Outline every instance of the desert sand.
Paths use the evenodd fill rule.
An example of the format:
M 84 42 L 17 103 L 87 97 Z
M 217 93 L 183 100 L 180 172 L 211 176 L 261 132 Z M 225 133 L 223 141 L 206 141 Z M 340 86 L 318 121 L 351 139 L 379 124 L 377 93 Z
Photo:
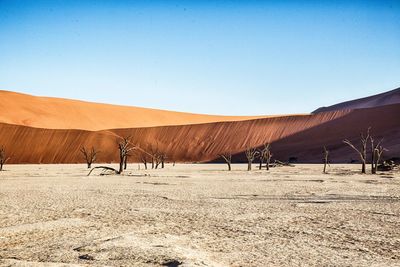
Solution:
M 66 130 L 33 128 L 27 126 L 4 124 L 0 123 L 0 145 L 4 145 L 11 158 L 9 163 L 83 163 L 84 159 L 79 151 L 82 146 L 90 147 L 94 146 L 101 151 L 98 156 L 98 162 L 118 162 L 118 154 L 116 142 L 120 136 L 131 136 L 134 144 L 148 151 L 157 150 L 166 154 L 170 161 L 183 162 L 206 162 L 219 158 L 218 154 L 228 152 L 235 154 L 234 161 L 245 160 L 243 151 L 249 146 L 258 147 L 267 142 L 272 143 L 272 150 L 275 159 L 286 161 L 291 157 L 296 157 L 301 162 L 321 163 L 322 149 L 324 145 L 329 148 L 332 162 L 341 163 L 346 163 L 359 157 L 350 148 L 343 144 L 342 140 L 347 138 L 358 144 L 359 134 L 366 131 L 367 125 L 372 127 L 372 133 L 377 140 L 384 137 L 383 145 L 388 149 L 384 155 L 386 159 L 399 156 L 400 152 L 400 104 L 360 110 L 327 112 L 310 115 L 270 118 L 252 120 L 185 125 L 103 130 L 105 131 L 89 131 L 70 129 Z M 132 161 L 140 161 L 140 154 L 134 153 L 130 159 Z
M 103 152 L 98 155 L 98 162 L 110 163 L 119 161 L 116 142 L 122 136 L 131 136 L 133 143 L 148 152 L 155 151 L 166 154 L 170 161 L 183 162 L 208 162 L 217 160 L 220 153 L 232 153 L 235 162 L 244 162 L 243 151 L 249 147 L 259 147 L 268 142 L 272 144 L 272 150 L 275 158 L 284 161 L 294 158 L 303 163 L 321 163 L 322 146 L 327 146 L 330 151 L 331 161 L 337 163 L 347 163 L 358 159 L 358 155 L 341 142 L 344 138 L 358 144 L 360 132 L 365 132 L 368 127 L 372 127 L 371 131 L 376 141 L 384 137 L 383 146 L 389 150 L 385 152 L 385 158 L 400 157 L 400 101 L 400 90 L 397 89 L 383 94 L 367 98 L 368 108 L 352 109 L 354 103 L 365 103 L 366 99 L 341 104 L 331 107 L 329 111 L 312 114 L 278 116 L 244 117 L 214 116 L 92 103 L 65 99 L 38 97 L 5 91 L 0 92 L 0 146 L 4 146 L 10 157 L 9 163 L 35 164 L 40 163 L 84 163 L 83 158 L 79 150 L 83 146 L 96 148 Z M 130 161 L 140 161 L 141 154 L 135 153 L 130 157 Z
M 77 100 L 49 97 L 42 97 L 8 91 L 0 90 L 0 122 L 11 124 L 50 129 L 77 129 L 94 131 L 119 128 L 147 127 L 173 125 L 182 125 L 224 121 L 236 121 L 268 117 L 270 116 L 226 116 L 197 114 L 128 106 L 115 105 L 82 101 Z
M 379 173 L 375 175 L 359 175 L 359 165 L 330 165 L 329 174 L 322 175 L 322 165 L 297 165 L 293 167 L 274 168 L 270 171 L 245 171 L 246 165 L 234 164 L 232 172 L 225 171 L 226 166 L 221 164 L 169 165 L 160 170 L 138 170 L 138 164 L 131 164 L 124 176 L 100 176 L 98 172 L 88 178 L 85 165 L 5 165 L 5 171 L 0 173 L 0 266 L 67 266 L 91 264 L 99 266 L 228 266 L 400 266 L 400 173 Z
M 319 108 L 312 113 L 324 112 L 336 110 L 351 109 L 362 109 L 375 107 L 396 104 L 400 103 L 400 88 L 396 88 L 396 89 L 386 92 L 375 95 L 353 100 L 348 101 L 337 104 L 331 106 Z

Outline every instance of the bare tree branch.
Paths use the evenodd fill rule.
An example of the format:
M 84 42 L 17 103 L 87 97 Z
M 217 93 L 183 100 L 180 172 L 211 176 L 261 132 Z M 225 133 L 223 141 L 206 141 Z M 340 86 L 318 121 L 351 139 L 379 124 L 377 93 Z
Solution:
M 324 155 L 323 161 L 324 159 L 324 166 L 323 173 L 326 173 L 326 169 L 327 163 L 329 166 L 329 152 L 326 147 L 327 146 L 324 146 L 323 157 Z
M 93 168 L 92 168 L 88 174 L 87 176 L 91 176 L 90 175 L 94 169 L 98 169 L 109 170 L 115 172 L 115 174 L 121 174 L 118 172 L 119 171 L 111 167 L 103 166 L 98 166 Z
M 120 175 L 127 166 L 127 159 L 130 155 L 130 152 L 136 149 L 137 147 L 131 144 L 131 136 L 126 136 L 128 137 L 121 137 L 119 141 L 117 141 L 117 143 L 119 151 L 119 155 L 120 159 L 118 175 L 119 173 Z
M 252 163 L 253 162 L 255 158 L 259 153 L 256 148 L 250 148 L 250 147 L 246 149 L 245 154 L 248 161 L 248 171 L 252 170 L 251 169 Z
M 92 163 L 94 163 L 96 159 L 97 155 L 99 152 L 93 146 L 89 152 L 84 146 L 80 148 L 80 152 L 82 153 L 87 164 L 87 168 L 91 168 Z
M 225 163 L 226 162 L 228 166 L 228 171 L 231 171 L 231 169 L 232 155 L 229 151 L 229 153 L 220 154 L 219 156 L 224 159 Z
M 346 139 L 342 142 L 348 145 L 359 154 L 362 165 L 362 170 L 360 171 L 364 174 L 366 173 L 367 147 L 368 141 L 371 140 L 371 136 L 370 133 L 371 127 L 368 127 L 366 135 L 363 134 L 365 133 L 360 133 L 361 148 L 359 149 L 358 149 L 348 140 Z M 373 137 L 372 139 L 372 144 L 373 142 Z M 375 153 L 373 152 L 372 152 L 373 154 Z
M 267 162 L 266 163 L 266 170 L 269 170 L 270 165 L 270 161 L 273 155 L 271 152 L 271 145 L 270 143 L 266 143 L 265 145 L 264 143 L 264 148 L 259 152 L 260 164 L 259 170 L 260 168 L 261 170 L 263 161 Z

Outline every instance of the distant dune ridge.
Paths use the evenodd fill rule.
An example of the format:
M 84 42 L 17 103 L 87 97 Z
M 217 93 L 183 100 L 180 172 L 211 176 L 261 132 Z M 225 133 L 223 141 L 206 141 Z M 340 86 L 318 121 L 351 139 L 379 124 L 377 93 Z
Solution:
M 40 97 L 7 91 L 0 91 L 0 122 L 41 128 L 56 129 L 78 129 L 95 131 L 100 130 L 119 128 L 146 127 L 173 125 L 181 125 L 225 121 L 235 121 L 262 118 L 268 116 L 226 116 L 195 114 L 154 109 L 96 103 L 66 99 L 46 97 Z
M 359 99 L 344 102 L 337 104 L 331 106 L 318 108 L 317 110 L 313 111 L 313 113 L 325 112 L 330 111 L 348 109 L 352 110 L 355 109 L 359 109 L 370 108 L 395 104 L 400 104 L 400 88 L 398 88 L 393 90 L 379 94 Z
M 345 137 L 356 142 L 360 132 L 371 126 L 373 135 L 378 138 L 385 137 L 383 145 L 390 150 L 385 153 L 386 158 L 400 156 L 400 88 L 385 93 L 318 109 L 311 114 L 276 116 L 216 116 L 94 103 L 56 98 L 38 97 L 6 91 L 0 91 L 0 144 L 4 145 L 11 157 L 10 163 L 73 163 L 84 162 L 79 150 L 81 146 L 94 146 L 99 149 L 98 162 L 118 162 L 118 154 L 115 140 L 122 136 L 132 136 L 133 142 L 145 150 L 159 150 L 167 155 L 167 161 L 186 162 L 205 162 L 217 160 L 220 153 L 228 152 L 234 154 L 234 161 L 244 161 L 243 151 L 249 146 L 258 147 L 267 142 L 272 143 L 273 158 L 283 160 L 294 159 L 300 162 L 322 162 L 322 146 L 327 146 L 330 151 L 332 162 L 348 162 L 359 157 L 341 142 Z M 139 161 L 141 154 L 137 152 L 128 159 L 132 162 Z

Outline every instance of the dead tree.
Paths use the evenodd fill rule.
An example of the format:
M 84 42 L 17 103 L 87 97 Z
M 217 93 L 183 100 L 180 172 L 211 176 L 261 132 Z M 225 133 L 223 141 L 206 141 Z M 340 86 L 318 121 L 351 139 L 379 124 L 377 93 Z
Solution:
M 160 156 L 161 168 L 164 168 L 165 164 L 165 161 L 167 158 L 166 154 L 162 153 L 160 153 L 160 154 L 159 158 Z
M 329 152 L 326 147 L 325 145 L 324 147 L 323 156 L 324 166 L 323 173 L 326 174 L 326 167 L 328 163 L 329 165 Z
M 377 169 L 381 159 L 382 155 L 384 151 L 388 151 L 382 146 L 376 146 L 373 152 L 375 154 L 374 158 L 375 162 L 372 163 L 373 167 L 373 174 L 376 174 Z
M 4 147 L 1 147 L 0 150 L 0 171 L 4 170 L 3 169 L 3 165 L 11 158 L 7 157 Z
M 162 154 L 159 149 L 159 144 L 156 140 L 155 147 L 154 149 L 152 145 L 151 148 L 150 152 L 152 156 L 152 169 L 157 169 L 162 162 Z
M 80 152 L 82 153 L 87 164 L 87 168 L 91 168 L 92 163 L 94 163 L 96 159 L 97 155 L 99 152 L 93 146 L 90 151 L 86 149 L 87 148 L 83 146 L 82 148 L 81 146 Z
M 155 162 L 154 168 L 157 169 L 161 162 L 160 154 L 157 152 L 153 155 L 154 159 L 154 164 Z
M 365 137 L 363 133 L 360 134 L 361 143 L 361 147 L 362 148 L 358 149 L 348 140 L 347 139 L 343 140 L 344 143 L 348 145 L 359 154 L 362 165 L 362 169 L 361 171 L 364 175 L 366 172 L 366 162 L 367 144 L 370 137 L 370 131 L 371 127 L 370 126 L 367 130 L 367 135 L 366 133 Z
M 164 153 L 157 152 L 154 156 L 155 165 L 155 169 L 157 169 L 161 164 L 161 168 L 164 168 L 165 164 L 165 161 L 167 157 L 166 156 Z
M 371 147 L 371 172 L 372 174 L 376 174 L 378 164 L 383 153 L 386 149 L 384 148 L 380 145 L 383 140 L 382 138 L 375 146 L 374 142 L 374 139 L 371 135 L 370 137 Z
M 232 154 L 230 153 L 223 153 L 225 154 L 220 154 L 219 156 L 224 159 L 224 160 L 228 166 L 228 171 L 232 171 L 231 170 Z
M 165 161 L 167 157 L 166 156 L 164 153 L 158 151 L 158 150 L 153 154 L 154 164 L 154 168 L 157 169 L 161 164 L 161 168 L 164 168 L 165 164 Z
M 268 143 L 264 145 L 264 149 L 262 151 L 264 159 L 266 163 L 266 170 L 269 170 L 270 161 L 272 157 L 273 154 L 271 152 L 271 147 L 270 143 Z
M 131 155 L 128 153 L 125 158 L 124 163 L 124 170 L 126 170 L 127 169 L 128 159 Z
M 371 173 L 374 174 L 376 173 L 375 164 L 375 157 L 376 153 L 375 152 L 374 139 L 371 135 L 370 139 L 371 145 Z M 379 146 L 379 144 L 376 145 Z
M 149 169 L 148 168 L 147 164 L 150 157 L 151 162 L 152 160 L 152 164 L 154 164 L 155 152 L 154 153 L 152 148 L 151 151 L 150 149 L 151 153 L 143 149 L 138 146 L 136 146 L 135 149 L 138 154 L 138 157 L 140 160 L 144 165 L 145 170 Z M 153 167 L 154 169 L 154 166 Z
M 248 171 L 250 171 L 252 166 L 252 163 L 256 157 L 259 153 L 256 148 L 248 148 L 247 150 L 246 148 L 245 154 L 248 161 Z
M 151 168 L 153 169 L 155 168 L 155 164 L 157 156 L 157 150 L 155 150 L 152 148 L 150 149 L 151 161 Z
M 92 168 L 88 175 L 89 176 L 94 169 L 101 169 L 113 171 L 118 175 L 123 173 L 124 167 L 127 161 L 127 157 L 131 151 L 132 151 L 137 148 L 136 147 L 132 145 L 130 136 L 126 137 L 122 137 L 119 141 L 117 139 L 117 144 L 119 152 L 119 169 L 117 170 L 113 168 L 105 166 L 100 166 Z
M 263 163 L 264 161 L 264 157 L 263 150 L 260 150 L 259 153 L 259 170 L 263 169 L 262 168 Z
M 142 152 L 140 158 L 142 162 L 143 163 L 146 170 L 147 170 L 147 155 L 146 154 Z
M 124 161 L 124 170 L 128 169 L 127 168 L 127 164 L 129 155 L 126 155 Z
M 118 142 L 119 156 L 120 160 L 119 167 L 119 174 L 121 174 L 126 167 L 127 163 L 127 159 L 129 155 L 129 152 L 135 149 L 135 147 L 131 145 L 131 137 L 127 136 L 129 137 L 124 137 Z

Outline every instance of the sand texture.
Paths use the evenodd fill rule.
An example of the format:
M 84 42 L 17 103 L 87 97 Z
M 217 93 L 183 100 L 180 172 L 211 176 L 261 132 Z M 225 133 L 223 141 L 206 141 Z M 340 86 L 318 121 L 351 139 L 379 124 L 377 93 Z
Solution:
M 56 129 L 78 129 L 95 131 L 107 129 L 120 128 L 146 127 L 172 125 L 181 125 L 212 122 L 223 121 L 236 121 L 266 117 L 268 116 L 225 116 L 196 114 L 146 108 L 105 104 L 59 98 L 45 97 L 40 97 L 7 91 L 0 90 L 0 122 L 19 125 L 39 128 Z
M 326 107 L 322 107 L 314 111 L 313 113 L 324 112 L 336 110 L 351 109 L 361 109 L 375 107 L 388 105 L 395 104 L 400 104 L 400 88 L 398 88 L 393 90 L 379 94 L 354 100 L 344 102 L 330 106 Z
M 38 97 L 5 91 L 0 91 L 0 145 L 4 147 L 10 157 L 9 163 L 35 164 L 40 163 L 83 163 L 84 159 L 79 151 L 82 146 L 93 147 L 101 151 L 98 156 L 98 162 L 110 163 L 119 161 L 116 143 L 120 137 L 131 136 L 133 144 L 150 153 L 158 152 L 165 154 L 170 161 L 183 162 L 208 162 L 217 160 L 220 153 L 232 153 L 235 162 L 244 162 L 244 151 L 249 147 L 259 147 L 271 142 L 274 158 L 285 162 L 291 158 L 303 163 L 321 163 L 322 146 L 327 146 L 330 151 L 331 161 L 337 163 L 347 163 L 358 159 L 358 155 L 342 142 L 346 138 L 358 144 L 360 132 L 365 132 L 368 127 L 372 127 L 371 132 L 376 140 L 384 139 L 382 145 L 389 150 L 385 152 L 385 158 L 400 157 L 400 104 L 398 100 L 400 91 L 397 89 L 380 95 L 343 103 L 324 112 L 318 112 L 314 114 L 302 115 L 247 117 L 214 116 L 102 104 L 55 98 Z M 352 103 L 366 102 L 370 103 L 364 109 L 353 109 Z M 139 162 L 142 156 L 141 152 L 132 154 L 129 161 Z
M 270 171 L 245 171 L 246 165 L 234 165 L 232 172 L 225 171 L 226 165 L 168 165 L 162 170 L 138 170 L 138 164 L 131 164 L 124 176 L 99 176 L 99 171 L 87 178 L 87 170 L 84 165 L 5 165 L 5 171 L 0 173 L 0 266 L 76 266 L 90 264 L 97 266 L 179 266 L 243 266 L 400 266 L 400 174 L 395 172 L 375 175 L 359 175 L 359 165 L 330 165 L 329 174 L 321 175 L 322 165 L 303 165 L 275 168 Z
M 80 163 L 85 162 L 79 150 L 83 146 L 90 147 L 94 146 L 101 151 L 98 156 L 98 162 L 118 162 L 118 153 L 116 143 L 119 136 L 132 136 L 132 142 L 147 151 L 157 151 L 165 153 L 170 161 L 185 162 L 204 162 L 216 159 L 220 153 L 230 152 L 238 155 L 234 156 L 234 160 L 245 160 L 243 151 L 249 146 L 254 147 L 262 146 L 265 142 L 271 142 L 275 159 L 286 161 L 291 157 L 297 158 L 299 162 L 321 162 L 322 148 L 325 144 L 331 152 L 330 155 L 333 162 L 349 162 L 353 159 L 358 159 L 358 155 L 341 142 L 345 137 L 358 144 L 359 133 L 366 130 L 367 125 L 372 127 L 372 133 L 377 140 L 384 136 L 383 145 L 389 150 L 384 153 L 387 158 L 399 156 L 400 152 L 400 104 L 374 108 L 350 111 L 339 111 L 319 113 L 314 115 L 309 115 L 269 118 L 252 120 L 186 125 L 106 130 L 102 131 L 66 130 L 32 128 L 18 125 L 0 124 L 0 144 L 4 145 L 11 157 L 10 163 Z M 140 153 L 134 153 L 130 159 L 132 161 L 140 161 Z

